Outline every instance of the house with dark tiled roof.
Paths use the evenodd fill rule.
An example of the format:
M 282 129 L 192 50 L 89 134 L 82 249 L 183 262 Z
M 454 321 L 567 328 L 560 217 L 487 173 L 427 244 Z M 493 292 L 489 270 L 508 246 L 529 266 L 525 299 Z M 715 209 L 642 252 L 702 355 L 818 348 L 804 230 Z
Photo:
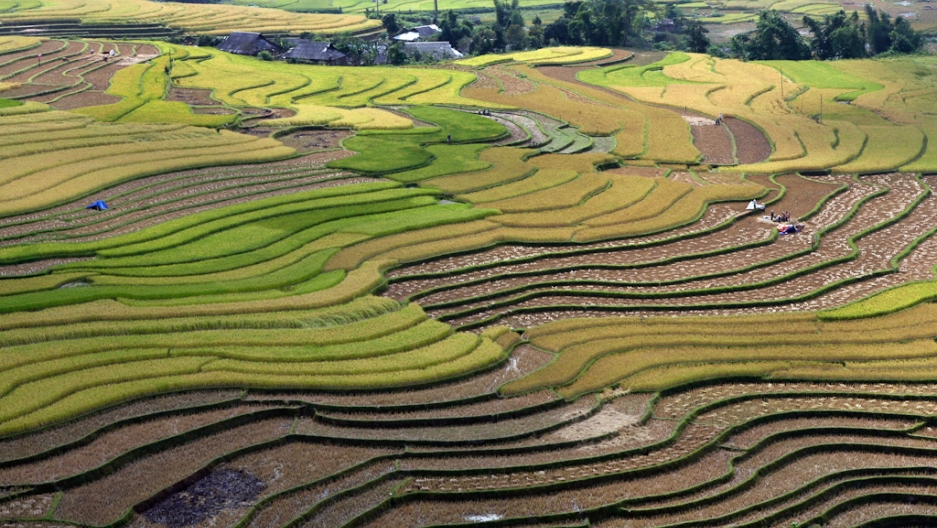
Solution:
M 232 32 L 228 37 L 217 46 L 219 50 L 234 54 L 256 56 L 263 51 L 268 51 L 274 55 L 279 55 L 283 50 L 276 44 L 266 38 L 261 33 L 245 32 Z
M 305 40 L 299 41 L 297 45 L 287 52 L 284 56 L 287 60 L 306 63 L 326 65 L 346 65 L 350 62 L 348 56 L 344 53 L 338 50 L 329 42 L 314 42 Z
M 418 54 L 422 57 L 428 56 L 440 61 L 446 60 L 463 58 L 463 54 L 452 47 L 450 42 L 405 42 L 403 45 L 403 51 L 412 57 Z
M 400 34 L 394 37 L 394 40 L 405 42 L 413 42 L 426 39 L 441 33 L 440 28 L 434 24 L 419 26 L 415 27 L 408 31 Z

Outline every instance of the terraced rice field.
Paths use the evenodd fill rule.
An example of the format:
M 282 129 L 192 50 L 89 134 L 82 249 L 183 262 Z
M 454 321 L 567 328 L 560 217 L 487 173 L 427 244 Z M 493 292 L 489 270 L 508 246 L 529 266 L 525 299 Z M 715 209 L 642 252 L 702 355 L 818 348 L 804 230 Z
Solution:
M 87 24 L 117 25 L 139 23 L 156 23 L 193 33 L 227 34 L 237 30 L 277 33 L 312 31 L 330 34 L 345 32 L 362 32 L 380 27 L 380 22 L 367 19 L 360 15 L 289 13 L 280 10 L 229 5 L 198 4 L 194 6 L 186 3 L 158 2 L 147 0 L 74 0 L 56 1 L 36 0 L 24 2 L 13 0 L 3 0 L 0 4 L 0 23 L 15 25 L 25 22 L 42 25 L 72 19 Z M 112 35 L 115 39 L 123 36 L 118 33 Z
M 775 64 L 733 64 L 701 56 L 633 56 L 632 68 L 603 64 L 632 56 L 620 51 L 582 50 L 592 60 L 571 66 L 533 65 L 578 53 L 484 58 L 471 67 L 357 69 L 271 64 L 209 50 L 150 43 L 0 38 L 0 94 L 17 102 L 0 108 L 0 464 L 0 527 L 355 527 L 473 525 L 540 527 L 929 525 L 936 518 L 937 294 L 934 185 L 926 77 L 903 72 L 900 60 L 786 68 L 787 84 L 810 88 L 789 102 L 761 89 Z M 814 91 L 852 101 L 820 124 L 799 98 Z M 771 214 L 784 212 L 804 230 L 783 236 Z M 720 104 L 736 104 L 720 126 L 711 119 Z M 890 71 L 904 80 L 875 84 L 867 76 Z M 85 209 L 95 200 L 107 201 L 107 211 Z M 753 198 L 765 211 L 745 209 Z

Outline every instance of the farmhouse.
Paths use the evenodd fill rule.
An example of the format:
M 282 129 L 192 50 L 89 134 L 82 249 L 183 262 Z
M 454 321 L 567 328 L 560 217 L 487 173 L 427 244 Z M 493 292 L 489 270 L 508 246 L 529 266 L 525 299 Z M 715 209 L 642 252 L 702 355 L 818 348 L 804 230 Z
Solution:
M 248 32 L 233 32 L 223 41 L 217 47 L 219 50 L 234 54 L 247 55 L 255 56 L 264 51 L 268 51 L 275 55 L 282 53 L 282 48 L 269 40 L 260 33 Z
M 325 42 L 314 42 L 306 40 L 302 40 L 293 48 L 285 54 L 284 58 L 294 61 L 322 65 L 347 65 L 349 62 L 348 56 L 344 53 L 336 49 L 331 43 Z
M 452 47 L 449 42 L 408 42 L 404 44 L 404 52 L 410 56 L 414 56 L 418 54 L 422 57 L 429 56 L 436 60 L 443 60 L 458 59 L 463 57 L 462 53 Z
M 442 32 L 436 24 L 431 24 L 429 25 L 419 26 L 415 27 L 408 31 L 394 37 L 394 40 L 402 42 L 415 42 L 420 40 L 424 40 Z

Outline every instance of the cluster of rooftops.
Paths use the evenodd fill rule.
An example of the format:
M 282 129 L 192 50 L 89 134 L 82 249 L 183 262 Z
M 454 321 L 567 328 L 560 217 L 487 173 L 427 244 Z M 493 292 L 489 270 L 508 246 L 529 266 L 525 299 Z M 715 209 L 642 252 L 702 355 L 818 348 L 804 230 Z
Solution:
M 298 62 L 333 65 L 355 65 L 354 60 L 346 54 L 339 50 L 330 42 L 309 40 L 297 38 L 287 38 L 282 40 L 286 47 L 282 46 L 259 33 L 249 32 L 233 32 L 217 46 L 219 50 L 235 54 L 256 56 L 265 50 L 276 58 Z M 434 24 L 415 27 L 394 37 L 395 41 L 402 43 L 404 52 L 410 54 L 428 55 L 438 60 L 462 58 L 462 54 L 453 48 L 449 42 L 428 42 L 424 40 L 439 34 L 441 30 Z M 380 44 L 375 64 L 386 64 L 386 46 Z

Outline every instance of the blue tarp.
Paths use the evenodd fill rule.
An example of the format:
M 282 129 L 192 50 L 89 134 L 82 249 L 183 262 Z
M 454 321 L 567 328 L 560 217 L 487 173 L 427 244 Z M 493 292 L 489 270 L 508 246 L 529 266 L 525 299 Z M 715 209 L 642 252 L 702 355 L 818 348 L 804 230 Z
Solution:
M 87 206 L 86 209 L 92 209 L 100 211 L 107 210 L 108 210 L 108 206 L 103 200 L 99 200 Z

